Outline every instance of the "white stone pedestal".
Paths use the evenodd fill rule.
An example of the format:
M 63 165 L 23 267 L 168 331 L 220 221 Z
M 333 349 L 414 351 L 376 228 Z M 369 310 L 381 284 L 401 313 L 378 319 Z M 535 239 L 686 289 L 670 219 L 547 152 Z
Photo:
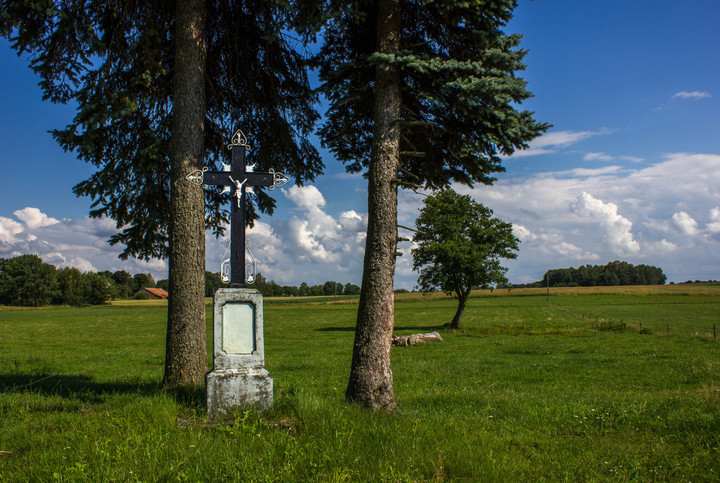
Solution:
M 273 402 L 273 378 L 264 366 L 263 308 L 262 295 L 256 289 L 236 288 L 221 288 L 215 294 L 214 300 L 213 343 L 214 362 L 212 370 L 206 376 L 206 401 L 209 418 L 228 413 L 235 409 L 240 410 L 248 408 L 269 409 Z

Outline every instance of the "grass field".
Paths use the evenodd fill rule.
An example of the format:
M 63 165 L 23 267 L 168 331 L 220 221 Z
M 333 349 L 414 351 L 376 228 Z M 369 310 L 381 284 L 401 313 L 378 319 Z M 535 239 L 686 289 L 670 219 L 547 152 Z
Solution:
M 545 289 L 479 292 L 468 301 L 461 331 L 449 332 L 440 328 L 453 316 L 456 300 L 440 295 L 409 294 L 396 297 L 396 332 L 402 335 L 439 329 L 445 342 L 393 349 L 392 360 L 398 410 L 392 414 L 375 414 L 344 403 L 344 390 L 349 371 L 356 304 L 352 299 L 333 302 L 267 299 L 265 309 L 266 365 L 275 378 L 275 408 L 267 413 L 243 412 L 224 422 L 207 421 L 202 391 L 164 392 L 159 387 L 163 368 L 165 303 L 135 301 L 99 307 L 26 309 L 0 308 L 0 481 L 556 481 L 561 480 L 718 481 L 720 470 L 720 346 L 713 335 L 714 324 L 720 325 L 720 285 L 681 286 L 586 289 L 552 289 L 548 298 Z

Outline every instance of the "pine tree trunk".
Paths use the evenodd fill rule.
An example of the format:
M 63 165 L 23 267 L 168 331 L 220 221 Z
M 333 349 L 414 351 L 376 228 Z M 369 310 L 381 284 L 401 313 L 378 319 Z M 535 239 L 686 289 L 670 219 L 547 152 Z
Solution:
M 202 187 L 188 181 L 185 177 L 194 170 L 202 168 L 205 108 L 204 80 L 206 50 L 204 37 L 205 23 L 204 4 L 202 0 L 178 0 L 176 8 L 176 40 L 171 151 L 171 202 L 169 294 L 165 371 L 163 388 L 190 385 L 202 385 L 207 368 L 206 329 L 204 295 L 205 255 L 204 231 L 204 196 Z
M 460 329 L 460 320 L 464 311 L 467 299 L 469 295 L 470 291 L 463 291 L 457 292 L 458 298 L 458 307 L 454 316 L 449 326 L 450 329 Z
M 392 410 L 395 406 L 390 354 L 394 321 L 394 303 L 393 284 L 397 238 L 397 191 L 393 181 L 399 168 L 399 125 L 401 101 L 400 94 L 400 79 L 396 68 L 389 64 L 381 64 L 376 68 L 374 133 L 368 184 L 368 224 L 362 285 L 355 334 L 351 372 L 345 398 L 368 408 L 384 410 Z M 392 54 L 398 52 L 401 29 L 401 10 L 399 0 L 380 0 L 378 16 L 378 52 Z

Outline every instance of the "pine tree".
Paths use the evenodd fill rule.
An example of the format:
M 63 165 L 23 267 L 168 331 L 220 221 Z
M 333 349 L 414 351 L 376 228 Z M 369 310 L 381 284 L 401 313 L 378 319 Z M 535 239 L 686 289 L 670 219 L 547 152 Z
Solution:
M 372 408 L 391 409 L 394 405 L 390 350 L 393 321 L 393 282 L 397 237 L 397 187 L 438 189 L 452 184 L 493 183 L 492 174 L 502 171 L 501 156 L 514 153 L 550 126 L 534 121 L 532 112 L 517 110 L 517 106 L 532 95 L 515 72 L 523 69 L 524 50 L 519 49 L 520 37 L 502 32 L 518 3 L 514 0 L 436 0 L 356 0 L 349 3 L 330 0 L 324 13 L 331 18 L 324 32 L 324 43 L 315 61 L 330 105 L 327 120 L 320 131 L 323 142 L 351 171 L 368 173 L 368 228 L 362 289 L 358 314 L 351 372 L 346 398 Z
M 300 184 L 317 176 L 324 168 L 318 154 L 306 138 L 318 116 L 313 107 L 315 96 L 309 88 L 303 56 L 286 33 L 293 19 L 289 2 L 257 0 L 238 2 L 135 0 L 128 1 L 70 0 L 20 2 L 1 0 L 0 5 L 0 34 L 10 39 L 16 51 L 30 53 L 30 67 L 40 75 L 45 98 L 53 102 L 77 102 L 77 115 L 67 127 L 52 133 L 62 147 L 95 166 L 98 171 L 74 188 L 75 194 L 92 198 L 91 217 L 111 217 L 119 230 L 109 242 L 125 246 L 121 257 L 170 258 L 170 295 L 165 386 L 202 383 L 206 368 L 204 302 L 204 228 L 210 228 L 219 236 L 228 217 L 228 195 L 189 184 L 184 176 L 191 171 L 229 159 L 228 138 L 241 127 L 252 139 L 251 161 L 266 170 L 271 167 L 293 177 Z M 260 190 L 256 208 L 272 214 L 274 201 Z M 258 216 L 255 205 L 247 205 L 249 224 Z

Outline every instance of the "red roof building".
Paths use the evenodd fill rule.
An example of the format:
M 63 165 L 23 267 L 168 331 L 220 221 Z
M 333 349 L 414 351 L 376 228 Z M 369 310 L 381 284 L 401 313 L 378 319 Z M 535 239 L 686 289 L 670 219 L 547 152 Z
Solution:
M 142 290 L 148 298 L 153 299 L 168 299 L 168 293 L 164 290 L 160 288 L 143 288 Z

